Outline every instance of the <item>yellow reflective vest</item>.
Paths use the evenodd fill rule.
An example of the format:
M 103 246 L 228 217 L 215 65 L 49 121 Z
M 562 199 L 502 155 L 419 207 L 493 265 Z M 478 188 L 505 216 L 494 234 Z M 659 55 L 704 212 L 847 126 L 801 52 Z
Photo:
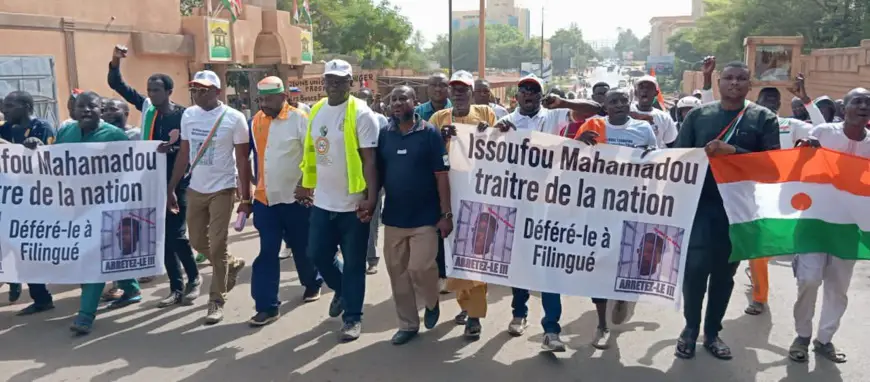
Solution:
M 362 192 L 366 189 L 366 183 L 363 172 L 362 161 L 359 152 L 359 144 L 356 129 L 357 110 L 356 103 L 364 101 L 350 95 L 347 104 L 347 108 L 343 124 L 344 144 L 348 181 L 348 194 L 354 194 Z M 316 115 L 322 106 L 326 103 L 328 99 L 323 99 L 312 107 L 309 115 L 307 132 L 305 137 L 303 158 L 300 166 L 302 171 L 302 187 L 311 189 L 315 188 L 317 181 L 317 155 L 312 133 L 312 126 Z

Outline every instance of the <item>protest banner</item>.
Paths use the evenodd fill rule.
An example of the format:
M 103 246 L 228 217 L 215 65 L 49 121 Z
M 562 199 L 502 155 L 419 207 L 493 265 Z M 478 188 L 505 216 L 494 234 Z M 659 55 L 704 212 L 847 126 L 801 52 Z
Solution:
M 696 208 L 709 162 L 703 149 L 671 149 L 653 151 L 641 159 L 642 150 L 602 144 L 594 146 L 548 134 L 526 131 L 501 132 L 494 128 L 480 134 L 473 126 L 459 125 L 449 147 L 451 198 L 455 220 L 453 233 L 447 240 L 448 268 L 449 276 L 546 292 L 632 301 L 647 300 L 677 304 L 680 299 L 687 250 Z
M 298 101 L 311 105 L 313 105 L 327 96 L 323 84 L 323 77 L 319 75 L 301 78 L 296 78 L 292 77 L 288 79 L 287 87 L 298 87 L 302 94 L 298 97 Z M 368 87 L 377 93 L 377 73 L 372 71 L 363 71 L 359 73 L 354 73 L 351 89 L 352 94 L 364 87 Z
M 68 284 L 104 282 L 163 274 L 164 240 L 166 209 L 166 155 L 155 152 L 159 142 L 153 141 L 134 142 L 84 143 L 41 146 L 36 150 L 30 150 L 21 145 L 0 145 L 0 281 L 13 282 Z

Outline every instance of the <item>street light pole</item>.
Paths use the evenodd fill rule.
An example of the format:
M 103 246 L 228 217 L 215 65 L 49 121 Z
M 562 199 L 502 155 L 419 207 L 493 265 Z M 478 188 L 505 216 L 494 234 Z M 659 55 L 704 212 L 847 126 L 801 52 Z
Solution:
M 544 13 L 545 9 L 542 5 L 542 9 L 541 32 L 541 39 L 540 62 L 540 76 L 543 81 L 544 75 L 544 40 L 545 42 L 544 33 Z
M 478 58 L 478 77 L 481 79 L 485 78 L 486 58 L 486 33 L 485 29 L 486 25 L 486 12 L 485 8 L 486 2 L 485 0 L 480 0 L 479 13 L 479 25 Z
M 449 27 L 448 32 L 448 68 L 449 76 L 452 76 L 453 72 L 453 52 L 452 48 L 453 42 L 452 36 L 453 37 L 452 0 L 448 0 L 448 23 Z

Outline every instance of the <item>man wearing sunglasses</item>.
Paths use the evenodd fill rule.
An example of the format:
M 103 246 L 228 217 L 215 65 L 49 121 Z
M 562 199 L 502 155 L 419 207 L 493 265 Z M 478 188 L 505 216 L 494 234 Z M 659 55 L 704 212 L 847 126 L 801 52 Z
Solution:
M 223 320 L 223 308 L 227 294 L 236 284 L 239 272 L 245 265 L 244 260 L 232 257 L 227 251 L 227 238 L 237 186 L 242 199 L 236 212 L 250 215 L 252 210 L 250 153 L 249 148 L 250 140 L 245 115 L 218 100 L 222 84 L 216 73 L 205 70 L 196 73 L 189 89 L 195 104 L 184 111 L 181 121 L 181 143 L 168 188 L 168 202 L 170 211 L 179 211 L 175 190 L 186 174 L 189 174 L 188 207 L 187 223 L 190 230 L 190 240 L 194 248 L 205 250 L 214 269 L 211 283 L 206 324 L 215 324 Z

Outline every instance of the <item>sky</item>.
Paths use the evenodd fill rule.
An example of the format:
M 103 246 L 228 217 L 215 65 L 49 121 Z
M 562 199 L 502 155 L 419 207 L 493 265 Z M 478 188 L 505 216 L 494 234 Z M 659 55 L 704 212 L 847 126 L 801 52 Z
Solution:
M 691 14 L 691 0 L 669 0 L 661 1 L 639 0 L 604 0 L 600 1 L 582 0 L 518 0 L 518 6 L 530 8 L 532 35 L 539 35 L 542 11 L 541 6 L 544 6 L 545 23 L 544 28 L 547 38 L 558 29 L 569 26 L 573 22 L 577 23 L 583 31 L 584 37 L 588 40 L 616 39 L 618 27 L 631 28 L 640 39 L 650 31 L 649 19 L 658 16 L 675 16 Z M 422 32 L 428 43 L 434 41 L 437 36 L 448 32 L 449 25 L 448 0 L 389 0 L 393 4 L 399 6 L 402 14 L 409 18 L 415 29 Z M 479 0 L 453 0 L 453 10 L 478 10 Z

